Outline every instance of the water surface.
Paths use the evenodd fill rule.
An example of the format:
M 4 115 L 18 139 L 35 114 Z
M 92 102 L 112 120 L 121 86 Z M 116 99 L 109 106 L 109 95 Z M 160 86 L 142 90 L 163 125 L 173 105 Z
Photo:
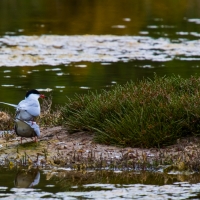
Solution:
M 198 198 L 200 194 L 199 185 L 199 174 L 164 174 L 157 172 L 145 172 L 129 171 L 125 172 L 117 171 L 87 171 L 83 172 L 79 171 L 72 171 L 61 169 L 56 170 L 52 169 L 44 170 L 39 170 L 36 168 L 29 169 L 20 167 L 20 168 L 10 170 L 5 168 L 0 170 L 4 172 L 0 179 L 0 198 L 9 199 L 38 199 L 42 198 L 47 199 L 111 199 L 177 199 L 189 199 Z
M 64 104 L 66 96 L 72 97 L 76 93 L 86 93 L 90 90 L 109 89 L 117 83 L 123 84 L 129 81 L 136 81 L 148 76 L 152 79 L 154 72 L 161 76 L 167 75 L 178 74 L 184 77 L 188 77 L 195 74 L 199 75 L 199 63 L 200 12 L 199 14 L 200 4 L 198 0 L 186 0 L 180 1 L 166 0 L 160 1 L 156 0 L 127 0 L 125 4 L 123 0 L 118 0 L 114 2 L 111 0 L 94 0 L 92 3 L 87 0 L 60 0 L 56 1 L 40 0 L 29 1 L 23 0 L 16 1 L 2 0 L 0 3 L 0 79 L 1 101 L 17 103 L 23 98 L 26 91 L 32 88 L 40 89 L 42 91 L 52 91 L 54 104 Z

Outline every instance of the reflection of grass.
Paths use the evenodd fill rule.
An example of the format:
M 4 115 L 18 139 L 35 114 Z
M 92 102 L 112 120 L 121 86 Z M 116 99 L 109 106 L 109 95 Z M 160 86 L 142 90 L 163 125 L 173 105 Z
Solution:
M 73 99 L 68 99 L 65 106 L 61 109 L 62 115 L 65 120 L 67 125 L 72 129 L 96 131 L 96 141 L 101 143 L 128 146 L 153 147 L 166 145 L 174 143 L 177 138 L 191 134 L 199 134 L 200 130 L 200 97 L 200 78 L 196 77 L 192 77 L 188 79 L 184 79 L 178 76 L 158 78 L 156 75 L 153 80 L 146 79 L 137 83 L 128 83 L 123 86 L 117 85 L 112 91 L 103 91 L 99 94 L 92 93 L 87 95 L 78 95 Z
M 134 171 L 125 171 L 116 173 L 115 171 L 103 170 L 90 172 L 88 171 L 83 172 L 71 171 L 63 171 L 65 170 L 55 173 L 55 171 L 47 173 L 47 177 L 51 174 L 51 180 L 55 181 L 59 186 L 62 191 L 89 191 L 94 190 L 98 191 L 103 190 L 109 190 L 109 188 L 106 188 L 101 185 L 97 187 L 98 183 L 105 184 L 116 184 L 116 187 L 123 187 L 124 184 L 146 184 L 157 185 L 172 184 L 175 182 L 179 182 L 188 181 L 191 183 L 198 183 L 200 176 L 196 174 L 192 174 L 188 175 L 180 174 L 179 175 L 154 172 L 142 172 L 138 173 Z M 95 184 L 92 186 L 83 186 L 86 184 Z M 77 187 L 71 187 L 75 185 Z

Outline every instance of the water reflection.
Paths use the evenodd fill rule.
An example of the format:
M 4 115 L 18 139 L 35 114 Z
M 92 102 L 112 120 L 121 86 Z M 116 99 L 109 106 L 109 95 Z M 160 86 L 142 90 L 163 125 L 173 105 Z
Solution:
M 53 97 L 53 104 L 64 104 L 67 97 L 73 97 L 77 93 L 81 94 L 92 91 L 104 89 L 109 90 L 117 84 L 124 84 L 129 80 L 135 81 L 143 79 L 145 77 L 153 78 L 155 72 L 160 76 L 175 74 L 187 78 L 195 74 L 199 75 L 200 73 L 199 61 L 193 61 L 187 62 L 179 60 L 166 62 L 152 62 L 147 60 L 145 61 L 133 61 L 126 63 L 121 62 L 104 64 L 82 62 L 80 63 L 88 66 L 82 68 L 78 67 L 75 67 L 73 63 L 68 66 L 60 65 L 55 68 L 61 68 L 63 75 L 61 76 L 56 75 L 57 71 L 50 70 L 46 71 L 45 69 L 50 69 L 49 66 L 44 65 L 33 67 L 17 67 L 11 68 L 9 73 L 11 77 L 10 79 L 2 77 L 0 79 L 1 101 L 8 102 L 15 104 L 21 100 L 24 96 L 24 93 L 29 89 L 35 88 L 40 91 L 44 91 L 46 96 L 47 96 L 51 93 Z M 8 68 L 6 67 L 0 67 L 0 74 Z M 32 71 L 32 73 L 27 74 L 27 71 Z M 7 109 L 9 107 L 3 107 Z
M 199 198 L 199 185 L 200 179 L 199 174 L 191 174 L 185 175 L 184 173 L 175 175 L 169 174 L 165 174 L 157 172 L 121 171 L 69 171 L 66 169 L 61 168 L 57 169 L 48 169 L 40 171 L 36 169 L 19 168 L 16 173 L 16 169 L 9 170 L 5 168 L 0 168 L 1 173 L 2 175 L 0 179 L 0 197 L 15 199 L 37 199 L 41 198 L 65 199 L 67 198 L 72 199 L 86 198 L 95 199 L 114 199 L 118 198 L 123 199 L 188 199 Z M 10 184 L 15 176 L 15 187 Z
M 176 34 L 177 30 L 182 30 L 183 32 L 190 33 L 192 29 L 199 33 L 200 28 L 198 24 L 198 18 L 200 18 L 200 4 L 198 0 L 193 0 L 189 1 L 185 0 L 180 1 L 168 0 L 158 1 L 160 0 L 126 0 L 126 3 L 122 0 L 116 0 L 113 4 L 113 0 L 93 0 L 92 2 L 88 0 L 60 0 L 56 1 L 40 0 L 30 1 L 22 0 L 14 2 L 11 0 L 1 0 L 0 3 L 0 34 L 17 35 L 38 35 L 45 34 L 72 35 L 93 34 L 100 35 L 104 34 L 127 35 L 138 35 L 145 32 L 154 37 L 167 36 L 178 38 Z M 187 38 L 194 38 L 195 36 L 188 34 Z
M 20 100 L 24 92 L 31 88 L 35 88 L 41 91 L 53 91 L 53 104 L 64 104 L 66 96 L 72 97 L 76 93 L 87 93 L 88 90 L 91 91 L 102 89 L 109 89 L 117 83 L 123 84 L 131 80 L 135 81 L 144 77 L 153 77 L 154 72 L 161 76 L 165 75 L 178 74 L 184 77 L 188 77 L 196 73 L 199 74 L 199 39 L 200 27 L 199 23 L 200 15 L 200 4 L 198 0 L 186 1 L 160 0 L 127 0 L 125 4 L 123 0 L 116 0 L 113 4 L 113 0 L 96 0 L 92 1 L 86 0 L 60 0 L 56 1 L 40 0 L 31 1 L 23 0 L 16 2 L 9 0 L 0 0 L 0 36 L 0 45 L 1 49 L 0 56 L 0 79 L 1 101 L 14 103 Z M 14 68 L 6 67 L 4 66 L 15 66 Z M 105 35 L 113 35 L 109 37 Z M 100 37 L 96 35 L 103 35 Z
M 26 188 L 33 187 L 39 184 L 40 178 L 40 173 L 38 169 L 37 168 L 35 169 L 31 168 L 33 169 L 28 170 L 22 169 L 17 172 L 14 183 L 15 185 L 15 187 L 20 188 Z
M 78 62 L 101 62 L 105 63 L 122 62 L 128 62 L 134 60 L 147 60 L 152 62 L 164 62 L 176 60 L 190 61 L 193 60 L 200 60 L 199 54 L 200 54 L 199 48 L 200 44 L 199 40 L 190 41 L 185 38 L 180 38 L 175 41 L 171 41 L 165 38 L 153 39 L 149 37 L 117 36 L 111 36 L 107 35 L 103 36 L 56 36 L 53 35 L 49 36 L 42 36 L 38 37 L 34 36 L 30 36 L 6 37 L 1 39 L 2 44 L 0 44 L 1 49 L 0 60 L 0 66 L 6 66 L 10 67 L 21 66 L 31 66 L 46 65 L 54 67 L 62 64 L 68 66 L 72 63 L 77 63 L 74 67 L 83 68 L 88 66 L 84 64 L 78 64 Z M 62 70 L 56 67 L 54 68 L 47 68 L 46 71 L 56 71 L 62 76 Z M 61 49 L 56 49 L 55 46 L 60 41 L 63 45 Z M 5 46 L 8 42 L 15 45 L 15 47 Z M 29 69 L 26 73 L 33 73 Z

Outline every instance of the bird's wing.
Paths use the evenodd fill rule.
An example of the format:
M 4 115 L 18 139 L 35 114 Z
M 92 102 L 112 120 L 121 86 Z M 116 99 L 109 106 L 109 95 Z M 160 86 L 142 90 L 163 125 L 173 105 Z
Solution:
M 36 176 L 34 180 L 30 185 L 29 187 L 32 187 L 38 185 L 40 181 L 40 172 L 38 171 Z
M 37 136 L 38 138 L 40 135 L 40 128 L 36 122 L 30 121 L 24 121 L 25 123 L 29 125 L 33 130 L 34 128 L 35 133 Z
M 40 113 L 40 106 L 38 101 L 32 100 L 23 100 L 18 104 L 17 109 L 18 110 L 20 111 L 23 110 L 27 111 L 30 115 L 34 116 L 38 116 Z
M 0 102 L 0 103 L 12 106 L 13 107 L 17 108 L 17 105 L 4 102 Z
M 32 122 L 28 122 L 18 119 L 13 120 L 15 121 L 15 131 L 18 136 L 25 137 L 35 137 L 37 133 L 31 125 Z

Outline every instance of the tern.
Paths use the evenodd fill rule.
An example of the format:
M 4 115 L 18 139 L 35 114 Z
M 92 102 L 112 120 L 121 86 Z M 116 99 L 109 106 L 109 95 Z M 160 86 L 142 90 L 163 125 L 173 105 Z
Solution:
M 38 168 L 32 168 L 30 169 L 23 169 L 21 170 L 19 169 L 15 178 L 14 185 L 15 183 L 15 187 L 20 188 L 30 188 L 35 186 L 39 184 L 40 180 L 40 173 Z
M 25 121 L 33 121 L 34 119 L 34 117 L 36 117 L 40 115 L 40 104 L 38 100 L 40 98 L 45 98 L 45 96 L 44 95 L 39 93 L 37 90 L 34 89 L 27 92 L 24 100 L 20 101 L 18 105 L 8 103 L 4 102 L 0 102 L 1 103 L 12 106 L 16 108 L 16 117 L 14 118 L 19 119 Z
M 29 169 L 26 169 L 28 170 L 24 169 L 20 170 L 19 168 L 19 171 L 17 173 L 14 181 L 15 187 L 20 188 L 28 188 L 38 185 L 40 181 L 40 173 L 38 168 L 33 168 Z

